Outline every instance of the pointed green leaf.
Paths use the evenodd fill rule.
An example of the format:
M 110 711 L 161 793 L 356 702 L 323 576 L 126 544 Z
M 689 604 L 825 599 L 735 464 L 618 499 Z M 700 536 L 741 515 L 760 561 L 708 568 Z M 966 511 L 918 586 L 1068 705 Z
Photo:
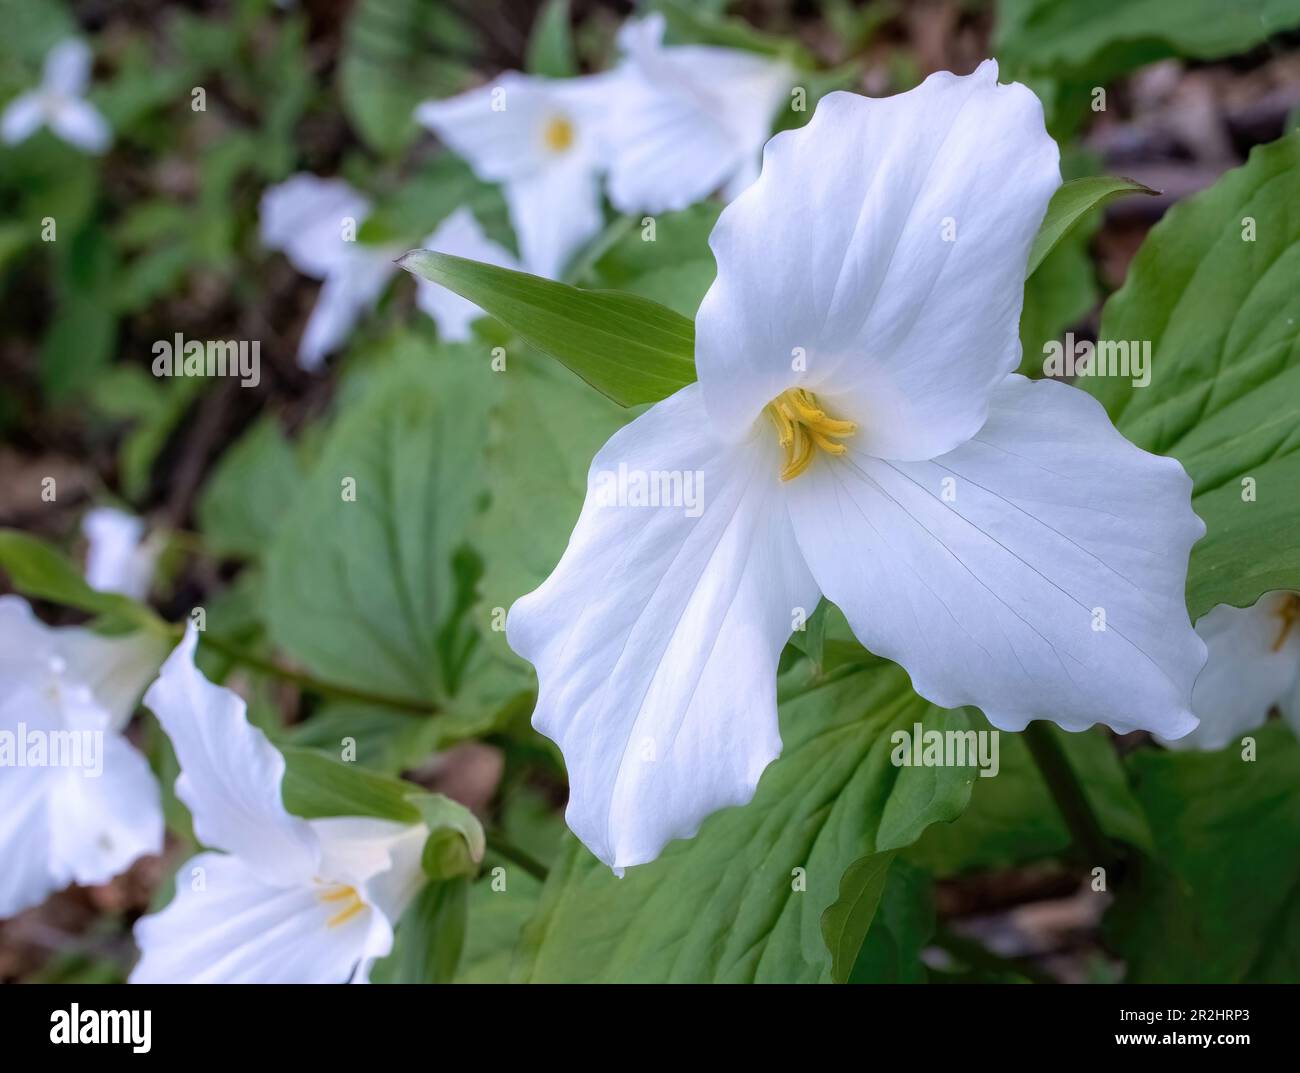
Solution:
M 1042 223 L 1031 248 L 1026 276 L 1032 276 L 1050 252 L 1089 211 L 1125 194 L 1138 193 L 1156 196 L 1159 192 L 1128 178 L 1100 176 L 1081 178 L 1064 183 L 1053 195 Z

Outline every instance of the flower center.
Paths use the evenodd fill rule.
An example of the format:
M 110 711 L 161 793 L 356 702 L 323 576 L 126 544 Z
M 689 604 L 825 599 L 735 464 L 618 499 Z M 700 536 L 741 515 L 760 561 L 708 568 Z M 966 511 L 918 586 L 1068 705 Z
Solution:
M 1272 647 L 1273 652 L 1279 652 L 1296 623 L 1300 618 L 1300 594 L 1287 593 L 1276 613 L 1282 619 L 1282 627 Z
M 365 910 L 366 905 L 356 888 L 350 885 L 335 884 L 317 895 L 321 902 L 338 906 L 338 911 L 327 920 L 327 927 L 335 929 Z
M 556 153 L 566 152 L 573 145 L 575 134 L 573 125 L 569 119 L 562 115 L 555 115 L 548 120 L 543 131 L 543 141 L 547 149 Z
M 819 449 L 833 456 L 844 455 L 846 446 L 836 441 L 854 434 L 858 428 L 854 422 L 831 418 L 819 407 L 815 396 L 803 389 L 789 389 L 774 399 L 764 408 L 776 425 L 778 440 L 786 454 L 786 463 L 780 472 L 781 480 L 790 480 L 804 472 L 811 464 Z

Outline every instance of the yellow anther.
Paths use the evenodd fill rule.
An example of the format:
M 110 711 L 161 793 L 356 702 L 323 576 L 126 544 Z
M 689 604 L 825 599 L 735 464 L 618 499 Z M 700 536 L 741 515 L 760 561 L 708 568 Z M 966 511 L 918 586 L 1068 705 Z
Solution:
M 840 456 L 846 453 L 847 447 L 836 440 L 855 434 L 857 427 L 854 422 L 830 417 L 819 406 L 815 396 L 803 389 L 790 389 L 774 399 L 766 408 L 776 427 L 778 442 L 785 449 L 786 461 L 780 472 L 781 480 L 790 480 L 804 472 L 812 463 L 819 449 L 832 456 Z
M 573 125 L 569 119 L 562 115 L 555 115 L 548 119 L 543 132 L 543 141 L 547 149 L 556 153 L 566 152 L 572 146 L 575 139 L 575 134 Z
M 1280 651 L 1291 631 L 1300 617 L 1300 596 L 1295 593 L 1288 593 L 1284 598 L 1281 605 L 1276 612 L 1282 621 L 1282 627 L 1272 647 L 1272 651 L 1276 652 Z
M 332 928 L 338 927 L 359 914 L 366 908 L 366 904 L 355 887 L 348 885 L 337 885 L 328 890 L 317 895 L 318 899 L 325 903 L 336 903 L 343 902 L 348 903 L 326 921 L 327 927 Z

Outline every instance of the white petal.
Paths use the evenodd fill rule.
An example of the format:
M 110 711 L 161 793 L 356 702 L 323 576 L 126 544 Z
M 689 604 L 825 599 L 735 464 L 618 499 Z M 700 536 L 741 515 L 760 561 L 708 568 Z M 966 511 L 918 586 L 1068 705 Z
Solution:
M 50 129 L 66 142 L 88 153 L 97 154 L 106 150 L 112 141 L 112 131 L 106 120 L 93 105 L 77 97 L 60 101 L 50 112 L 48 119 Z
M 747 51 L 703 46 L 661 47 L 664 18 L 657 13 L 625 24 L 619 40 L 629 58 L 622 67 L 617 95 L 613 97 L 618 119 L 608 124 L 607 139 L 610 158 L 610 199 L 621 212 L 660 212 L 682 209 L 725 185 L 736 194 L 756 176 L 759 151 L 770 133 L 774 116 L 795 76 L 787 65 Z
M 88 85 L 93 58 L 90 48 L 80 39 L 68 38 L 59 42 L 46 55 L 42 80 L 42 90 L 63 96 L 81 96 Z
M 513 254 L 487 237 L 469 208 L 461 207 L 448 216 L 423 243 L 427 249 L 502 267 L 519 268 Z M 472 302 L 444 287 L 420 278 L 417 282 L 417 305 L 438 324 L 439 337 L 445 342 L 462 342 L 470 339 L 470 325 L 484 313 Z
M 55 878 L 51 857 L 52 845 L 48 804 L 51 790 L 57 783 L 49 769 L 12 767 L 0 769 L 0 913 L 0 919 L 7 918 L 41 902 L 53 891 L 64 885 Z M 21 717 L 30 718 L 30 711 L 15 710 L 13 705 L 0 700 L 0 727 L 13 730 Z
M 162 852 L 164 829 L 159 787 L 145 757 L 120 735 L 107 731 L 102 738 L 102 771 L 98 776 L 84 771 L 60 772 L 56 790 L 50 797 L 53 872 L 61 881 L 97 886 L 123 872 L 139 857 Z
M 370 203 L 343 180 L 324 179 L 308 174 L 297 174 L 284 182 L 267 189 L 262 196 L 259 223 L 262 244 L 270 249 L 282 250 L 300 272 L 322 279 L 355 254 L 355 231 L 370 212 Z
M 1282 590 L 1265 594 L 1249 609 L 1220 604 L 1198 620 L 1196 630 L 1207 646 L 1207 663 L 1195 682 L 1191 705 L 1201 724 L 1193 731 L 1179 740 L 1162 742 L 1170 747 L 1215 750 L 1238 740 L 1244 732 L 1263 725 L 1272 706 L 1288 704 L 1300 675 L 1300 623 L 1288 626 L 1280 614 L 1291 594 Z
M 321 873 L 340 881 L 346 881 L 364 889 L 367 901 L 379 908 L 391 923 L 396 924 L 425 880 L 422 870 L 421 857 L 429 831 L 423 824 L 410 825 L 362 817 L 332 817 L 310 821 L 322 847 Z
M 791 511 L 800 544 L 825 595 L 840 606 L 862 643 L 907 668 L 917 692 L 943 706 L 977 705 L 997 727 L 1017 731 L 1033 718 L 1051 719 L 1070 731 L 1101 722 L 1121 732 L 1144 728 L 1176 738 L 1196 725 L 1189 708 L 1192 685 L 1206 652 L 1187 619 L 1184 591 L 1189 550 L 1205 529 L 1190 509 L 1190 481 L 1177 461 L 1144 453 L 1119 435 L 1095 399 L 1061 383 L 1010 376 L 994 395 L 988 422 L 969 443 L 931 462 L 891 463 L 854 451 L 841 459 L 819 458 L 810 471 L 790 482 Z
M 395 269 L 392 259 L 382 252 L 374 252 L 363 246 L 355 250 L 331 270 L 320 290 L 316 304 L 306 326 L 300 343 L 298 357 L 301 367 L 310 370 L 319 369 L 327 355 L 337 350 L 346 342 L 358 320 L 374 306 Z
M 329 921 L 338 914 L 340 903 L 320 897 L 331 888 L 309 883 L 284 887 L 270 884 L 238 858 L 206 852 L 183 864 L 177 873 L 177 893 L 165 910 L 142 918 L 133 929 L 142 956 L 129 978 L 134 983 L 342 983 L 348 981 L 361 961 L 391 949 L 392 928 L 383 915 L 370 906 L 334 926 Z
M 518 241 L 524 269 L 532 274 L 557 279 L 575 253 L 601 230 L 602 220 L 598 179 L 589 162 L 579 155 L 563 158 L 528 176 L 513 180 L 504 186 L 504 194 Z
M 799 554 L 781 498 L 774 436 L 726 446 L 709 437 L 699 387 L 691 384 L 617 432 L 595 458 L 589 475 L 587 499 L 566 551 L 551 578 L 511 608 L 506 628 L 510 646 L 536 666 L 540 688 L 533 726 L 561 746 L 570 776 L 569 825 L 595 854 L 616 869 L 652 860 L 670 839 L 691 836 L 711 811 L 749 801 L 763 768 L 780 752 L 775 699 L 775 667 L 798 607 L 810 613 L 818 593 Z M 636 506 L 637 498 L 612 494 L 621 471 L 628 490 L 657 474 L 678 474 L 682 506 Z
M 967 78 L 937 73 L 911 92 L 880 100 L 839 92 L 824 97 L 806 128 L 779 134 L 767 143 L 761 177 L 722 213 L 711 239 L 719 272 L 697 315 L 696 362 L 710 415 L 731 435 L 742 435 L 766 403 L 794 383 L 840 397 L 842 415 L 859 423 L 859 448 L 879 457 L 914 460 L 934 457 L 969 439 L 983 424 L 992 392 L 1020 360 L 1018 328 L 1028 251 L 1059 178 L 1057 149 L 1045 131 L 1040 103 L 1026 87 L 996 84 L 996 65 L 989 61 Z
M 0 134 L 6 144 L 16 144 L 24 141 L 40 128 L 45 119 L 44 97 L 38 90 L 22 94 L 9 102 L 0 121 Z
M 281 801 L 281 787 L 286 761 L 261 732 L 247 721 L 245 702 L 231 690 L 211 684 L 193 664 L 198 634 L 190 623 L 185 636 L 163 666 L 160 676 L 145 695 L 145 704 L 154 712 L 173 744 L 181 770 L 175 792 L 193 816 L 195 834 L 201 843 L 236 855 L 269 883 L 283 883 L 315 875 L 320 854 L 319 842 L 306 821 L 290 815 Z
M 96 508 L 85 514 L 82 523 L 82 530 L 88 541 L 85 576 L 89 585 L 98 591 L 122 593 L 136 599 L 144 599 L 147 595 L 154 573 L 159 547 L 144 542 L 146 528 L 143 520 L 125 512 L 111 508 Z

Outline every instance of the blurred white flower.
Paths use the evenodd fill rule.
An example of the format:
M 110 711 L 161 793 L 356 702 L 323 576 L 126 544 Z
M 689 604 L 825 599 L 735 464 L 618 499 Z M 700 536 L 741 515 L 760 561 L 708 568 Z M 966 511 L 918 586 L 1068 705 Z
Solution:
M 0 917 L 7 917 L 44 900 L 48 894 L 73 882 L 85 885 L 105 884 L 141 856 L 162 851 L 163 825 L 158 786 L 146 760 L 122 735 L 144 686 L 156 672 L 166 650 L 158 638 L 142 633 L 106 638 L 83 628 L 50 628 L 39 621 L 21 597 L 0 595 L 0 863 Z
M 788 63 L 749 51 L 700 45 L 663 46 L 664 17 L 657 13 L 626 23 L 618 38 L 626 57 L 618 70 L 617 91 L 609 96 L 609 121 L 602 127 L 608 157 L 610 202 L 620 211 L 657 213 L 682 209 L 719 190 L 729 202 L 758 176 L 762 145 L 769 139 L 774 118 L 795 82 L 796 72 Z
M 177 874 L 175 897 L 167 907 L 138 921 L 134 933 L 142 955 L 131 975 L 131 982 L 199 982 L 324 983 L 366 980 L 372 962 L 391 951 L 394 925 L 423 882 L 420 859 L 427 831 L 423 824 L 407 825 L 359 817 L 307 820 L 290 815 L 280 799 L 285 759 L 246 717 L 246 704 L 233 691 L 210 683 L 193 664 L 198 635 L 191 625 L 144 698 L 173 743 L 180 769 L 175 792 L 192 814 L 196 839 L 218 852 L 203 852 L 183 864 Z
M 375 305 L 396 268 L 394 258 L 403 251 L 357 242 L 356 233 L 372 209 L 369 201 L 344 181 L 300 173 L 264 191 L 260 208 L 260 239 L 267 248 L 283 251 L 294 266 L 305 275 L 324 281 L 299 345 L 298 361 L 306 369 L 319 369 L 327 355 L 344 343 L 360 316 Z
M 98 591 L 120 593 L 139 600 L 145 600 L 152 582 L 161 548 L 160 540 L 146 537 L 146 526 L 143 520 L 123 511 L 112 508 L 94 508 L 85 515 L 82 522 L 82 531 L 88 542 L 85 575 L 87 583 Z
M 1167 747 L 1217 750 L 1239 739 L 1243 733 L 1263 724 L 1274 705 L 1300 736 L 1300 593 L 1280 589 L 1263 595 L 1248 609 L 1219 604 L 1196 622 L 1196 631 L 1207 645 L 1208 659 L 1192 690 L 1192 708 L 1201 724 L 1189 734 L 1175 741 L 1161 740 Z
M 99 154 L 111 144 L 112 132 L 106 120 L 96 108 L 83 98 L 89 83 L 92 55 L 87 45 L 77 39 L 65 39 L 54 46 L 45 57 L 41 86 L 15 98 L 8 104 L 0 121 L 0 131 L 6 144 L 14 144 L 24 141 L 44 125 L 66 142 L 86 152 Z
M 424 102 L 416 108 L 416 119 L 465 159 L 484 182 L 501 183 L 526 272 L 556 279 L 579 248 L 597 234 L 602 225 L 599 180 L 600 119 L 611 83 L 611 76 L 603 75 L 551 80 L 508 72 L 489 84 L 449 99 Z
M 496 266 L 515 269 L 520 267 L 515 257 L 506 249 L 486 236 L 474 215 L 468 208 L 462 206 L 449 215 L 422 244 L 423 248 Z M 437 323 L 441 340 L 451 342 L 462 342 L 470 339 L 470 324 L 484 313 L 479 307 L 445 287 L 417 278 L 417 305 Z
M 994 62 L 965 77 L 938 73 L 910 92 L 882 100 L 836 92 L 822 99 L 809 125 L 768 141 L 761 177 L 722 213 L 711 239 L 718 274 L 695 319 L 698 379 L 616 432 L 592 462 L 585 506 L 554 574 L 509 611 L 506 638 L 539 673 L 535 727 L 560 745 L 570 774 L 569 825 L 596 855 L 617 869 L 654 859 L 670 839 L 693 835 L 710 812 L 749 801 L 764 767 L 780 753 L 774 672 L 787 637 L 823 594 L 840 607 L 865 647 L 904 666 L 919 694 L 943 707 L 979 706 L 996 727 L 1015 731 L 1040 718 L 1077 731 L 1101 721 L 1121 731 L 1145 728 L 1176 737 L 1197 725 L 1188 704 L 1206 650 L 1189 623 L 1184 595 L 1189 550 L 1205 529 L 1190 506 L 1191 482 L 1177 461 L 1144 453 L 1120 435 L 1096 400 L 1072 386 L 1013 375 L 1021 356 L 1018 331 L 1028 253 L 1061 176 L 1038 98 L 1022 85 L 999 86 Z M 660 507 L 610 501 L 608 477 L 617 472 L 656 482 Z M 695 494 L 673 501 L 689 479 Z

